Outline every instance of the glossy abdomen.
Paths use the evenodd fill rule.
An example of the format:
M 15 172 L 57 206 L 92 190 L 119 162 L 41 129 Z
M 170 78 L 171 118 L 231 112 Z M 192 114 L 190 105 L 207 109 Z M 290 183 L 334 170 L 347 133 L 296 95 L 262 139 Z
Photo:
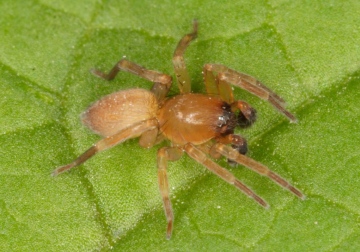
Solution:
M 221 120 L 224 113 L 224 103 L 221 99 L 211 96 L 199 94 L 185 94 L 176 96 L 167 100 L 161 108 L 159 109 L 157 117 L 159 121 L 160 130 L 169 140 L 178 145 L 183 145 L 187 143 L 201 144 L 217 136 L 222 123 Z

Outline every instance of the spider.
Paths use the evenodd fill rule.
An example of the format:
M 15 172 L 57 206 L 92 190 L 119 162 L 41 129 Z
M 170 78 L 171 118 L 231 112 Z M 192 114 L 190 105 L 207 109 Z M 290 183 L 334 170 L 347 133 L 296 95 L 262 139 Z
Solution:
M 236 127 L 244 128 L 250 126 L 256 119 L 256 110 L 244 101 L 234 99 L 231 85 L 241 88 L 268 102 L 293 122 L 297 122 L 295 116 L 285 109 L 285 104 L 284 100 L 256 79 L 252 77 L 219 64 L 205 64 L 203 68 L 203 75 L 207 94 L 191 93 L 191 87 L 190 78 L 184 62 L 184 53 L 190 42 L 197 37 L 198 29 L 198 23 L 194 20 L 192 32 L 182 37 L 174 51 L 173 63 L 180 94 L 172 97 L 166 97 L 173 81 L 171 76 L 153 70 L 149 70 L 126 59 L 121 59 L 107 74 L 97 70 L 92 70 L 93 74 L 106 80 L 113 80 L 119 71 L 127 71 L 154 83 L 150 91 L 139 88 L 119 91 L 108 95 L 99 100 L 89 107 L 81 116 L 82 123 L 103 138 L 69 164 L 56 168 L 52 174 L 54 176 L 81 164 L 99 152 L 112 147 L 132 138 L 140 137 L 139 142 L 140 146 L 149 148 L 166 139 L 172 142 L 170 146 L 159 148 L 157 155 L 158 182 L 167 221 L 166 236 L 168 240 L 172 236 L 174 217 L 169 195 L 169 188 L 167 172 L 168 161 L 178 160 L 185 152 L 189 156 L 225 181 L 231 184 L 265 208 L 269 208 L 269 204 L 227 170 L 214 162 L 212 158 L 226 157 L 229 163 L 240 164 L 262 175 L 266 176 L 301 199 L 306 198 L 299 190 L 264 165 L 246 156 L 247 148 L 247 143 L 244 138 L 233 133 Z

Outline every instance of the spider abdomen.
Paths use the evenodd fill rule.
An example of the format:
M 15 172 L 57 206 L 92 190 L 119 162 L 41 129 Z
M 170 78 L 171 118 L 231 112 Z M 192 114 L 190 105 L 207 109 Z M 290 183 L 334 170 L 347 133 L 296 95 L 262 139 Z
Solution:
M 125 128 L 133 125 L 144 120 L 147 120 L 155 117 L 158 109 L 158 103 L 154 94 L 148 90 L 142 89 L 129 89 L 110 94 L 104 97 L 93 104 L 81 115 L 82 123 L 98 134 L 106 137 L 114 134 Z
M 236 122 L 234 113 L 230 111 L 230 106 L 220 99 L 214 96 L 199 94 L 188 93 L 188 94 L 179 95 L 166 100 L 162 107 L 159 109 L 157 117 L 159 121 L 160 132 L 168 138 L 169 140 L 178 145 L 183 145 L 187 143 L 201 144 L 219 135 L 233 130 L 235 126 Z

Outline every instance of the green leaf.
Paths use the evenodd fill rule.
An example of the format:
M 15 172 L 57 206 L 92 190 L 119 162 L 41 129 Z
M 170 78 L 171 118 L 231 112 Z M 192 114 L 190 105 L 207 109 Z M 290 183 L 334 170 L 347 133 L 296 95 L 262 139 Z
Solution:
M 2 94 L 0 110 L 0 251 L 7 251 L 125 251 L 240 251 L 355 251 L 359 249 L 360 163 L 358 144 L 360 140 L 359 126 L 360 110 L 357 103 L 360 92 L 359 2 L 355 1 L 227 1 L 181 1 L 177 3 L 166 1 L 60 1 L 43 0 L 39 1 L 1 1 L 0 6 L 0 86 Z M 186 51 L 186 60 L 193 82 L 193 91 L 204 92 L 201 71 L 204 63 L 220 63 L 256 77 L 287 100 L 289 110 L 297 115 L 299 124 L 291 124 L 268 104 L 241 90 L 235 90 L 235 96 L 252 104 L 258 110 L 258 121 L 252 128 L 239 132 L 248 138 L 250 151 L 248 155 L 266 165 L 303 191 L 308 198 L 303 202 L 270 181 L 240 166 L 232 169 L 223 159 L 218 161 L 272 205 L 267 211 L 186 156 L 168 165 L 175 219 L 174 233 L 170 241 L 165 239 L 166 223 L 157 184 L 156 155 L 158 147 L 147 150 L 139 147 L 136 139 L 99 154 L 81 166 L 54 178 L 49 175 L 58 166 L 69 162 L 101 138 L 80 124 L 79 115 L 90 104 L 105 95 L 118 90 L 136 87 L 149 89 L 152 84 L 128 73 L 120 73 L 115 80 L 108 82 L 91 75 L 88 70 L 95 67 L 106 72 L 123 56 L 143 66 L 173 75 L 171 57 L 177 43 L 184 34 L 190 32 L 193 18 L 199 19 L 199 37 Z M 174 84 L 170 95 L 177 94 L 178 89 Z

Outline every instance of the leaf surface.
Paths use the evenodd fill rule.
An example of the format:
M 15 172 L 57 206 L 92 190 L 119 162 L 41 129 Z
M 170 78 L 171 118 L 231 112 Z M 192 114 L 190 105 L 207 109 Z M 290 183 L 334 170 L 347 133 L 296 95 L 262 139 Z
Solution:
M 125 251 L 240 251 L 356 251 L 359 247 L 359 172 L 360 110 L 357 104 L 360 92 L 359 2 L 355 1 L 341 2 L 279 1 L 183 1 L 176 3 L 165 1 L 41 1 L 0 2 L 0 73 L 0 130 L 1 156 L 0 169 L 0 251 L 7 251 Z M 256 77 L 284 98 L 290 110 L 298 116 L 299 124 L 291 124 L 268 104 L 241 90 L 235 90 L 235 96 L 252 104 L 258 111 L 258 121 L 252 128 L 239 132 L 248 139 L 250 151 L 248 155 L 266 165 L 301 189 L 308 197 L 301 201 L 268 180 L 240 166 L 235 168 L 227 165 L 225 160 L 218 161 L 271 204 L 271 209 L 265 210 L 186 156 L 168 166 L 175 219 L 174 233 L 170 242 L 165 239 L 166 223 L 157 186 L 156 155 L 158 147 L 147 150 L 139 147 L 136 139 L 101 153 L 78 168 L 54 178 L 49 175 L 57 166 L 70 162 L 100 138 L 81 125 L 78 115 L 93 102 L 105 95 L 118 90 L 137 87 L 149 89 L 152 84 L 128 73 L 121 73 L 110 83 L 89 74 L 89 69 L 96 68 L 107 71 L 123 57 L 149 68 L 173 75 L 171 57 L 179 38 L 189 32 L 194 18 L 199 20 L 199 37 L 186 51 L 186 60 L 195 92 L 204 92 L 201 71 L 204 63 L 220 63 Z M 169 95 L 178 94 L 178 88 L 174 85 Z

